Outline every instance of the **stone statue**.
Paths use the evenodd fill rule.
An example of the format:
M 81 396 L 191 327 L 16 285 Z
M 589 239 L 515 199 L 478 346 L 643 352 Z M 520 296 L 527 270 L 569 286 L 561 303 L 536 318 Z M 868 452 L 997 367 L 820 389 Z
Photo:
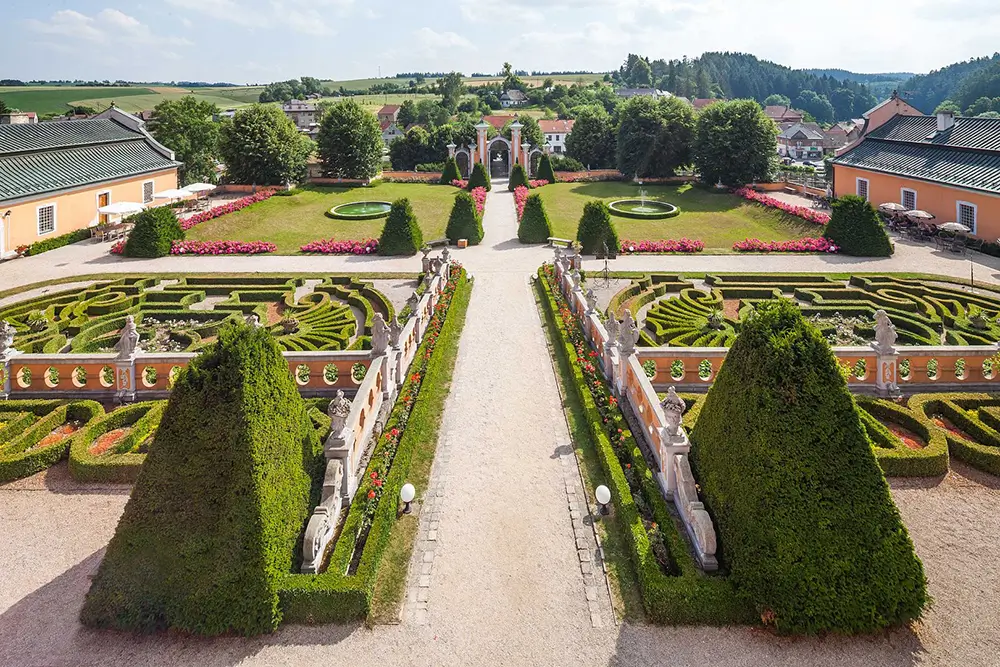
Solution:
M 666 431 L 668 436 L 675 436 L 679 434 L 683 414 L 686 408 L 686 404 L 677 394 L 675 388 L 671 386 L 668 390 L 667 395 L 660 404 L 664 412 L 666 421 Z
M 450 253 L 449 248 L 445 247 L 442 252 L 442 253 L 441 257 L 443 262 L 446 263 L 450 260 Z
M 422 254 L 422 272 L 427 273 L 430 269 L 430 260 L 429 255 L 431 251 L 431 247 L 425 245 L 419 250 Z
M 613 314 L 605 323 L 608 334 L 608 339 L 607 344 L 612 345 L 617 344 L 620 330 L 620 325 L 616 316 Z
M 330 403 L 328 407 L 327 413 L 331 420 L 331 433 L 334 437 L 338 437 L 343 430 L 351 410 L 351 401 L 345 397 L 343 390 L 338 390 L 335 397 Z
M 402 330 L 402 326 L 398 323 L 398 318 L 393 318 L 389 324 L 389 345 L 393 348 L 399 348 L 399 341 Z
M 578 275 L 582 268 L 582 255 L 579 249 L 574 248 L 573 253 L 571 257 L 571 261 L 573 269 Z
M 385 353 L 389 345 L 390 337 L 390 330 L 381 313 L 375 313 L 372 325 L 372 351 L 376 357 Z
M 262 325 L 259 318 L 258 314 L 250 314 L 245 319 L 245 323 L 253 328 L 261 328 Z
M 139 336 L 133 315 L 128 315 L 118 343 L 115 345 L 115 349 L 118 353 L 118 358 L 123 359 L 130 358 L 142 350 L 138 346 Z
M 593 289 L 589 289 L 586 294 L 587 309 L 587 313 L 595 313 L 597 310 L 597 297 Z
M 578 290 L 582 290 L 582 277 L 580 272 L 578 269 L 574 268 L 570 273 L 573 289 L 574 291 Z
M 13 342 L 16 331 L 14 327 L 5 320 L 0 322 L 0 358 L 4 358 L 8 353 L 14 351 Z
M 554 260 L 557 265 L 564 257 L 564 250 L 560 247 L 556 247 L 554 250 Z
M 880 309 L 875 314 L 875 341 L 877 349 L 883 352 L 888 352 L 892 350 L 894 345 L 898 338 L 895 326 L 893 325 L 885 311 Z
M 619 341 L 622 354 L 627 357 L 634 353 L 636 344 L 640 338 L 638 326 L 633 318 L 630 310 L 626 310 L 625 318 L 621 326 L 619 333 Z
M 407 306 L 410 311 L 410 318 L 416 315 L 419 305 L 420 297 L 416 292 L 412 292 L 414 293 L 407 299 Z

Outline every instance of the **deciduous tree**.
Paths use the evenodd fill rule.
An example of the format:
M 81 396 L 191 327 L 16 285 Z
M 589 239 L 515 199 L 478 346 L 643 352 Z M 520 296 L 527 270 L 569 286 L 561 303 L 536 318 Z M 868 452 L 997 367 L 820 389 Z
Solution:
M 176 100 L 166 100 L 156 105 L 150 127 L 151 133 L 156 140 L 174 152 L 177 160 L 183 163 L 180 169 L 180 179 L 183 184 L 199 182 L 216 182 L 216 161 L 219 155 L 220 124 L 214 121 L 214 116 L 219 113 L 218 107 L 208 102 L 198 100 L 193 96 L 185 96 Z
M 769 175 L 777 157 L 777 127 L 754 100 L 737 100 L 729 102 L 719 102 L 706 107 L 698 117 L 696 138 L 693 153 L 694 161 L 705 184 L 721 183 L 735 188 L 755 181 L 765 180 Z
M 255 104 L 237 111 L 231 123 L 223 124 L 220 135 L 219 152 L 226 165 L 226 177 L 230 182 L 247 184 L 272 185 L 301 180 L 305 176 L 307 159 L 314 149 L 313 142 L 299 132 L 292 121 L 276 106 Z

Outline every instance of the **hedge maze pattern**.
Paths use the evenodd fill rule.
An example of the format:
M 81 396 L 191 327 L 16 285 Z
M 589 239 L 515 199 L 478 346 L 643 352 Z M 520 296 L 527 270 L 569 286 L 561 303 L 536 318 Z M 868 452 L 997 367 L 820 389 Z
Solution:
M 881 276 L 855 277 L 846 280 L 820 275 L 756 275 L 706 276 L 703 288 L 676 275 L 652 275 L 635 281 L 612 299 L 611 310 L 620 316 L 627 307 L 637 316 L 649 303 L 641 344 L 648 346 L 729 347 L 739 333 L 741 324 L 752 312 L 757 303 L 782 297 L 794 299 L 806 317 L 811 318 L 832 344 L 849 345 L 866 343 L 874 338 L 874 313 L 880 309 L 885 310 L 897 329 L 900 345 L 990 345 L 1000 338 L 1000 296 L 969 293 L 956 284 Z
M 255 314 L 272 331 L 284 351 L 306 351 L 362 349 L 369 345 L 372 320 L 377 311 L 388 320 L 393 316 L 393 305 L 369 284 L 342 275 L 319 279 L 252 277 L 235 278 L 190 277 L 167 281 L 156 278 L 128 278 L 97 282 L 84 290 L 68 290 L 32 299 L 0 309 L 0 320 L 7 320 L 16 328 L 14 346 L 26 353 L 91 353 L 112 351 L 128 315 L 133 315 L 139 327 L 142 347 L 148 351 L 171 352 L 196 351 L 213 341 L 222 322 Z M 295 299 L 296 289 L 304 287 L 301 298 Z M 358 324 L 364 317 L 364 330 L 358 331 Z

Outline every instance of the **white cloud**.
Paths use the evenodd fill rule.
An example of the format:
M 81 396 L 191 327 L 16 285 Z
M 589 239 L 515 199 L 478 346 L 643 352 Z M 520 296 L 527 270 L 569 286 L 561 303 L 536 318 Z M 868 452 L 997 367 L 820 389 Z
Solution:
M 267 28 L 282 26 L 296 33 L 316 36 L 333 35 L 336 31 L 329 19 L 342 19 L 349 15 L 354 5 L 354 0 L 167 0 L 167 4 L 186 11 L 188 17 L 197 12 L 218 21 L 223 21 L 249 28 Z
M 137 19 L 116 9 L 107 8 L 91 17 L 72 10 L 62 10 L 55 12 L 47 22 L 29 18 L 26 22 L 29 29 L 41 34 L 59 36 L 67 40 L 78 40 L 100 44 L 109 44 L 144 45 L 148 47 L 165 46 L 190 46 L 191 42 L 185 38 L 154 34 L 148 25 L 144 24 Z
M 473 43 L 468 39 L 452 31 L 438 32 L 428 27 L 423 27 L 413 33 L 415 40 L 415 48 L 424 55 L 430 57 L 436 56 L 442 51 L 453 51 L 457 49 L 474 49 Z

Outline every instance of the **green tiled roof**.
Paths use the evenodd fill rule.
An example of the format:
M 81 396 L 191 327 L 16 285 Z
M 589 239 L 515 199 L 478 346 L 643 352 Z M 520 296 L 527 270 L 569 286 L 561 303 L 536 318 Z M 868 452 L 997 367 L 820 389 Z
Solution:
M 87 119 L 89 120 L 51 122 L 47 123 L 0 125 L 0 155 L 22 152 L 30 152 L 60 148 L 64 148 L 108 142 L 130 140 L 143 136 L 109 119 Z
M 144 140 L 131 133 L 132 140 L 122 142 L 102 143 L 74 148 L 8 155 L 0 155 L 0 201 L 13 199 L 172 168 L 180 164 L 165 157 Z

